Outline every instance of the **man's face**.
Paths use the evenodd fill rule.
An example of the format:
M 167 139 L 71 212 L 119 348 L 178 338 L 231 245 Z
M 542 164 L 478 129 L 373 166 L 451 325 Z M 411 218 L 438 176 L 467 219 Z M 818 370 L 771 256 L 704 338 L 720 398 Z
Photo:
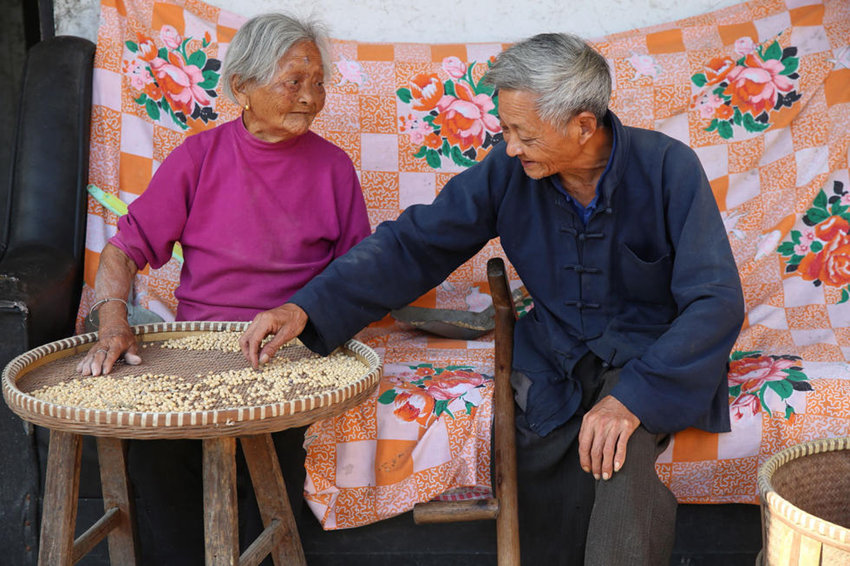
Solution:
M 571 119 L 565 134 L 554 126 L 541 120 L 536 111 L 537 95 L 527 91 L 515 90 L 501 90 L 498 97 L 500 122 L 508 156 L 519 157 L 526 174 L 533 179 L 540 179 L 566 171 L 581 150 L 575 130 L 575 126 Z

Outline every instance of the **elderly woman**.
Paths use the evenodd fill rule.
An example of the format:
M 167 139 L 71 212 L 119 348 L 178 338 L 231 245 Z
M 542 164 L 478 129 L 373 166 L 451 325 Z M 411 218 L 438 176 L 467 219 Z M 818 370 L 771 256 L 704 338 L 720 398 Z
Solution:
M 119 220 L 118 231 L 103 250 L 96 279 L 96 306 L 99 317 L 98 343 L 77 368 L 85 375 L 107 374 L 121 355 L 127 363 L 140 364 L 139 352 L 127 319 L 126 302 L 135 274 L 147 265 L 157 269 L 169 260 L 175 241 L 181 241 L 185 260 L 177 291 L 177 320 L 205 320 L 246 321 L 284 301 L 370 232 L 366 208 L 352 162 L 343 150 L 308 130 L 325 103 L 324 81 L 330 74 L 327 39 L 319 26 L 280 14 L 267 14 L 248 21 L 236 33 L 224 59 L 223 84 L 225 92 L 243 109 L 240 118 L 187 138 L 158 168 L 147 190 L 129 206 L 129 213 Z M 176 441 L 134 442 L 130 452 L 132 478 L 145 504 L 139 519 L 155 526 L 157 543 L 142 544 L 143 550 L 166 550 L 184 541 L 202 551 L 203 547 L 199 469 L 200 444 Z M 286 454 L 281 454 L 296 510 L 303 483 L 303 431 L 295 431 Z M 165 555 L 150 558 L 150 563 L 191 563 Z M 182 470 L 189 469 L 194 480 L 179 480 Z
M 453 178 L 431 205 L 410 206 L 395 222 L 385 223 L 293 296 L 289 303 L 257 316 L 241 339 L 243 352 L 253 365 L 267 361 L 281 344 L 296 336 L 317 352 L 326 353 L 385 312 L 404 305 L 438 283 L 496 235 L 534 300 L 535 308 L 516 323 L 512 381 L 516 399 L 521 550 L 524 564 L 569 565 L 668 564 L 673 545 L 676 500 L 655 474 L 654 463 L 670 433 L 692 426 L 715 432 L 730 430 L 726 370 L 728 357 L 743 320 L 743 299 L 737 269 L 711 189 L 696 154 L 682 143 L 657 132 L 624 126 L 608 108 L 611 83 L 607 60 L 580 39 L 566 34 L 543 34 L 518 43 L 501 54 L 486 77 L 497 88 L 503 140 L 482 162 Z M 274 333 L 271 343 L 261 346 L 263 337 Z

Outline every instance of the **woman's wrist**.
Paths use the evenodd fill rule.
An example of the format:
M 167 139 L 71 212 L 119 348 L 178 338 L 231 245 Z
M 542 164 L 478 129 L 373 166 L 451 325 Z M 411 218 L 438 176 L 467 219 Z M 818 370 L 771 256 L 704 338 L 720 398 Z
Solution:
M 106 298 L 96 301 L 93 305 L 88 316 L 89 321 L 97 327 L 112 326 L 117 324 L 128 325 L 129 305 L 125 300 L 116 298 Z

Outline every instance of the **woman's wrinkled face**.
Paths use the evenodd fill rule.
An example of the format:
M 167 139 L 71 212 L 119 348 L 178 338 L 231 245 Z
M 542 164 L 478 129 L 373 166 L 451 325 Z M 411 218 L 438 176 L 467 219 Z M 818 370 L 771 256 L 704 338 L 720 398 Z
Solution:
M 247 130 L 257 137 L 266 141 L 275 142 L 283 141 L 306 133 L 315 117 L 322 109 L 325 103 L 324 72 L 320 51 L 313 42 L 303 41 L 291 47 L 279 60 L 276 73 L 268 84 L 260 85 L 250 83 L 235 89 L 238 99 L 243 108 L 243 120 Z

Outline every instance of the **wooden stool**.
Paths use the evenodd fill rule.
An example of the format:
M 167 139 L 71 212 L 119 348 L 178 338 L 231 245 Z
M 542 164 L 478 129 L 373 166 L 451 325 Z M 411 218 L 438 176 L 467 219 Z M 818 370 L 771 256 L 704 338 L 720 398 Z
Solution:
M 204 528 L 206 541 L 205 562 L 208 566 L 230 565 L 255 566 L 271 553 L 275 566 L 285 564 L 302 565 L 306 563 L 271 435 L 267 434 L 239 437 L 249 470 L 264 527 L 263 531 L 240 557 L 236 493 L 235 437 L 208 438 L 203 440 Z M 78 561 L 107 536 L 110 562 L 117 565 L 138 565 L 135 517 L 126 468 L 126 440 L 99 436 L 97 442 L 105 514 L 75 541 L 74 534 L 76 522 L 82 435 L 51 429 L 39 556 L 39 566 L 70 566 Z
M 134 508 L 129 486 L 126 459 L 127 439 L 201 439 L 203 446 L 203 477 L 205 560 L 207 566 L 231 565 L 256 566 L 270 553 L 276 566 L 306 564 L 271 433 L 309 424 L 319 419 L 332 417 L 364 401 L 377 387 L 382 374 L 380 357 L 369 347 L 352 339 L 341 348 L 364 363 L 363 374 L 345 385 L 335 387 L 320 384 L 292 399 L 264 405 L 206 410 L 187 413 L 148 413 L 60 406 L 38 399 L 27 393 L 75 373 L 76 360 L 97 342 L 96 332 L 50 343 L 15 357 L 2 372 L 3 396 L 10 408 L 23 419 L 51 430 L 38 564 L 45 566 L 72 566 L 107 536 L 111 564 L 132 565 L 139 563 Z M 96 436 L 105 512 L 95 524 L 74 541 L 83 435 Z M 238 438 L 246 460 L 265 531 L 239 556 L 235 451 Z M 220 322 L 176 322 L 133 326 L 141 342 L 153 342 L 208 332 L 243 332 L 248 323 Z M 211 363 L 245 367 L 240 353 L 220 353 Z M 131 366 L 112 370 L 117 376 L 123 371 L 136 375 Z M 169 350 L 165 356 L 181 356 L 178 350 Z M 232 356 L 226 362 L 220 355 Z

